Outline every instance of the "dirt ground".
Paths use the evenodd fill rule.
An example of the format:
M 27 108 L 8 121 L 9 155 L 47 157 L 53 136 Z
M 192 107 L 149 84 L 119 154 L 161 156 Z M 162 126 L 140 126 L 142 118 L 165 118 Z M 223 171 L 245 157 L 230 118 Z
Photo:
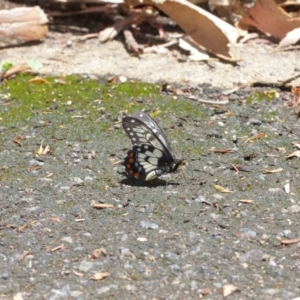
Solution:
M 167 54 L 147 53 L 137 57 L 132 56 L 127 52 L 121 36 L 115 40 L 102 44 L 95 38 L 78 43 L 78 36 L 71 33 L 64 33 L 58 31 L 50 31 L 44 41 L 23 46 L 18 46 L 10 48 L 0 49 L 0 63 L 10 61 L 16 64 L 31 61 L 38 61 L 44 65 L 39 71 L 43 73 L 61 75 L 79 73 L 94 74 L 98 76 L 114 75 L 118 77 L 122 76 L 148 82 L 156 82 L 161 81 L 180 84 L 201 84 L 205 83 L 214 86 L 229 88 L 236 87 L 239 83 L 248 85 L 254 82 L 260 82 L 279 83 L 298 75 L 300 71 L 300 57 L 299 48 L 295 47 L 288 50 L 280 49 L 274 44 L 263 42 L 232 46 L 231 51 L 234 57 L 242 59 L 236 64 L 227 63 L 215 58 L 205 62 L 182 61 L 178 56 L 179 51 L 171 49 Z M 292 85 L 300 85 L 300 78 L 291 82 Z M 87 29 L 82 26 L 81 30 Z

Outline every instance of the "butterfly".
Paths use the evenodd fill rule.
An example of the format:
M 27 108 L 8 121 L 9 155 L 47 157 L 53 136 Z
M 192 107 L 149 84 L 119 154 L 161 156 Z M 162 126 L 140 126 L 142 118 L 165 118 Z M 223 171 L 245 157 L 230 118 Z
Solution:
M 129 179 L 145 180 L 147 181 L 158 177 L 166 173 L 171 173 L 176 171 L 185 164 L 185 160 L 181 159 L 176 159 L 174 154 L 168 141 L 162 130 L 154 119 L 153 119 L 147 114 L 140 111 L 136 111 L 130 116 L 122 118 L 122 125 L 126 133 L 130 139 L 133 145 L 133 148 L 127 152 L 127 155 L 124 160 L 125 169 Z

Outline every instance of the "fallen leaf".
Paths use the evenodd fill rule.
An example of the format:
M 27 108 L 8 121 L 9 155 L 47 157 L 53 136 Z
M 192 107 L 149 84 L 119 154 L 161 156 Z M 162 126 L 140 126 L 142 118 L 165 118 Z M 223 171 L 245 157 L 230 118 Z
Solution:
M 255 141 L 257 141 L 257 140 L 262 138 L 266 135 L 263 133 L 259 133 L 247 139 L 244 143 Z
M 283 147 L 278 147 L 277 150 L 281 153 L 285 154 L 287 152 L 285 148 Z
M 108 78 L 107 81 L 109 83 L 115 83 L 116 81 L 116 77 L 114 76 L 112 76 Z
M 209 288 L 206 288 L 202 289 L 199 291 L 202 295 L 206 295 L 211 294 L 211 290 Z
M 264 174 L 270 174 L 277 173 L 283 171 L 283 169 L 282 168 L 278 168 L 278 169 L 271 170 L 265 169 L 263 171 Z
M 85 276 L 84 275 L 83 273 L 80 273 L 74 270 L 73 271 L 73 272 L 76 276 L 81 277 Z
M 239 202 L 247 204 L 251 204 L 255 202 L 254 201 L 249 199 L 243 199 L 239 200 Z
M 107 251 L 103 248 L 97 248 L 99 249 L 95 249 L 92 254 L 91 257 L 95 259 L 99 259 L 102 255 L 106 256 L 107 255 Z
M 292 244 L 299 243 L 300 242 L 300 238 L 295 238 L 297 239 L 285 240 L 281 240 L 281 244 L 287 245 Z
M 34 171 L 39 170 L 43 167 L 39 166 L 28 166 L 27 170 L 30 171 Z
M 223 193 L 231 193 L 233 192 L 226 189 L 221 186 L 217 185 L 214 185 L 215 189 L 220 192 Z
M 300 150 L 296 151 L 292 153 L 287 156 L 288 159 L 294 157 L 298 157 L 299 159 L 300 155 Z
M 279 46 L 280 47 L 285 47 L 290 45 L 295 44 L 300 40 L 300 27 L 298 28 L 296 28 L 288 32 L 284 38 L 280 41 Z
M 49 82 L 43 78 L 38 76 L 34 77 L 34 78 L 29 80 L 28 83 L 41 84 L 50 84 L 50 82 Z
M 23 146 L 22 145 L 20 141 L 24 139 L 22 136 L 19 135 L 15 137 L 14 142 L 15 143 L 19 146 Z
M 268 33 L 275 37 L 279 39 L 283 39 L 287 34 L 289 32 L 296 28 L 300 27 L 300 18 L 291 18 L 284 10 L 277 6 L 274 0 L 256 0 L 254 5 L 246 10 L 247 15 L 242 18 L 240 22 L 251 25 L 256 27 L 263 32 Z
M 13 66 L 2 74 L 1 77 L 1 82 L 4 79 L 12 76 L 22 72 L 27 72 L 31 71 L 31 68 L 26 64 L 20 64 Z
M 63 221 L 58 217 L 57 216 L 49 218 L 49 220 L 54 221 L 61 223 L 63 223 Z
M 236 61 L 238 60 L 231 57 L 228 44 L 234 44 L 238 37 L 238 33 L 235 27 L 203 9 L 185 0 L 145 0 L 142 4 L 149 4 L 155 6 L 169 16 L 176 24 L 199 45 L 207 49 L 223 59 L 230 61 Z M 130 5 L 140 5 L 139 0 L 125 0 L 125 4 Z
M 89 279 L 94 280 L 96 281 L 101 280 L 111 275 L 109 274 L 111 273 L 105 272 L 100 272 L 102 273 L 97 273 L 93 275 L 93 276 Z
M 92 203 L 91 205 L 93 208 L 100 209 L 113 208 L 114 206 L 115 205 L 109 204 L 104 204 L 96 203 Z
M 50 250 L 50 252 L 54 252 L 59 250 L 63 250 L 64 249 L 64 245 L 62 244 L 59 246 L 55 247 Z
M 193 43 L 193 41 L 189 41 L 186 37 L 179 39 L 179 47 L 189 52 L 189 59 L 193 61 L 198 61 L 209 60 L 210 57 L 201 49 L 199 47 L 196 43 Z
M 36 152 L 37 157 L 38 155 L 42 155 L 43 153 L 43 144 L 44 140 L 42 140 L 42 141 L 39 148 Z
M 229 285 L 224 285 L 222 288 L 223 297 L 227 297 L 228 296 L 237 290 L 237 287 L 231 284 L 227 284 Z
M 31 251 L 25 251 L 19 256 L 18 261 L 19 261 L 23 260 L 30 252 Z

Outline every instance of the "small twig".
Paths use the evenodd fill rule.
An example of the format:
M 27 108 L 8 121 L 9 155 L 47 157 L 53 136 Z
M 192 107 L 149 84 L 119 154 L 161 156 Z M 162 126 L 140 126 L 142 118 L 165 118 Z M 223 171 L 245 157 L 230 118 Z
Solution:
M 116 162 L 111 163 L 113 164 L 111 165 L 120 165 L 124 163 L 124 160 L 120 160 Z
M 18 261 L 19 261 L 23 260 L 26 256 L 30 254 L 30 251 L 25 251 L 19 256 Z
M 178 40 L 176 39 L 174 39 L 166 43 L 159 45 L 157 45 L 145 48 L 144 51 L 144 53 L 148 53 L 154 51 L 156 50 L 154 49 L 161 48 L 165 48 L 169 47 L 178 43 Z
M 235 173 L 239 173 L 239 169 L 234 165 L 232 163 L 232 168 L 237 172 Z
M 84 41 L 88 39 L 96 38 L 100 35 L 97 33 L 92 33 L 90 34 L 86 34 L 82 36 L 81 35 L 78 39 L 78 41 Z
M 281 84 L 286 85 L 288 83 L 289 83 L 294 80 L 300 77 L 300 73 L 296 75 L 281 82 Z
M 143 49 L 142 48 L 136 41 L 132 33 L 129 29 L 124 29 L 123 32 L 125 39 L 126 44 L 129 51 L 130 52 L 136 55 L 139 55 L 143 53 Z
M 95 6 L 86 8 L 81 10 L 69 12 L 65 12 L 55 11 L 49 12 L 48 15 L 52 17 L 60 17 L 71 16 L 75 15 L 91 13 L 100 12 L 105 12 L 110 9 L 115 9 L 117 6 L 117 4 L 105 4 L 107 5 Z
M 228 100 L 218 101 L 208 100 L 196 98 L 195 96 L 183 96 L 187 99 L 198 102 L 206 104 L 217 105 L 225 105 L 229 103 L 229 101 Z

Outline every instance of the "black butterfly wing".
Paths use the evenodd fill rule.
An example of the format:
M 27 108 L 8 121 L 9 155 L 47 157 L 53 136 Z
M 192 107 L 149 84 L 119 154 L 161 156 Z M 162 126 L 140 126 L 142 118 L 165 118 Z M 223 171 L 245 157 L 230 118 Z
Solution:
M 138 121 L 147 127 L 148 127 L 148 131 L 154 136 L 155 136 L 157 140 L 161 142 L 165 148 L 169 151 L 172 157 L 175 158 L 175 156 L 167 139 L 164 133 L 159 126 L 155 120 L 151 118 L 148 114 L 145 113 L 140 111 L 136 111 L 129 117 L 125 117 L 122 122 L 126 133 L 130 138 L 130 131 L 128 132 L 125 125 L 129 125 L 129 130 L 130 128 L 130 121 L 134 124 L 134 121 L 130 120 L 129 120 L 129 124 L 127 118 L 131 118 L 136 120 Z M 132 141 L 133 145 L 138 144 L 143 144 L 138 141 L 137 139 L 138 143 L 136 143 Z
M 123 118 L 122 123 L 124 129 L 133 144 L 133 149 L 129 151 L 124 163 L 129 177 L 138 179 L 142 176 L 149 180 L 164 173 L 173 171 L 175 162 L 176 160 L 172 150 L 163 132 L 155 121 L 149 116 L 143 112 L 137 111 L 132 114 L 131 116 Z

